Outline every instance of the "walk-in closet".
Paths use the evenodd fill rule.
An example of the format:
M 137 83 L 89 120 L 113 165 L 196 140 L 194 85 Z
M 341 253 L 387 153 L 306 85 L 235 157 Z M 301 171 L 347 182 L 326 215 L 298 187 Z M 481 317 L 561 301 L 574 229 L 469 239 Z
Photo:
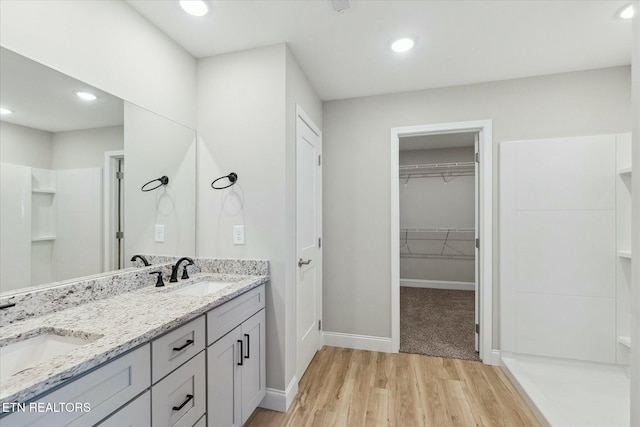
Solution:
M 400 138 L 399 149 L 400 260 L 400 352 L 479 361 L 475 337 L 476 301 L 475 283 L 476 279 L 476 176 L 475 147 L 476 133 L 457 133 L 452 134 L 414 136 Z

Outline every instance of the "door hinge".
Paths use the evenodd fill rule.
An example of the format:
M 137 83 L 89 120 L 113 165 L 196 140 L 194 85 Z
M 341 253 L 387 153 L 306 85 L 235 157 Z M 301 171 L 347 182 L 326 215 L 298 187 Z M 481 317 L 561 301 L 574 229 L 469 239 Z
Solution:
M 475 240 L 475 246 L 478 250 L 480 247 L 480 240 L 481 239 L 477 238 Z
M 124 178 L 124 172 L 120 171 L 117 171 L 115 175 L 116 175 L 116 179 L 121 180 Z
M 319 248 L 323 247 L 320 245 L 322 244 L 321 241 L 321 237 L 318 237 L 318 248 Z
M 318 320 L 318 330 L 322 330 L 321 327 L 321 320 Z
M 321 155 L 318 155 L 318 166 L 321 166 Z
M 480 333 L 479 324 L 475 324 L 475 332 L 479 334 Z
M 124 238 L 124 232 L 122 231 L 117 231 L 116 234 L 116 239 L 118 239 L 119 240 Z
M 476 152 L 475 155 L 475 162 L 478 163 L 480 162 L 480 157 L 479 152 Z

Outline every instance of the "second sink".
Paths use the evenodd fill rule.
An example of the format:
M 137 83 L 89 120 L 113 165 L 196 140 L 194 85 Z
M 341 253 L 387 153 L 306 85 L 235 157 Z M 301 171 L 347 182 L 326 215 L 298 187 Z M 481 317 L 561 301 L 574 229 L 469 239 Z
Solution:
M 207 280 L 183 287 L 169 292 L 169 293 L 174 294 L 196 296 L 203 296 L 220 290 L 237 282 L 223 281 L 219 281 Z

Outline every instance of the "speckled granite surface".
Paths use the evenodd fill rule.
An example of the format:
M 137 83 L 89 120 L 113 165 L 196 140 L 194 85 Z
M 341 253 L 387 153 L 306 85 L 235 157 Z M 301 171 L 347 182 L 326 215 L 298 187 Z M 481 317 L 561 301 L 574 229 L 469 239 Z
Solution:
M 15 306 L 0 310 L 0 327 L 19 321 L 40 316 L 117 295 L 146 286 L 154 285 L 157 277 L 148 275 L 154 271 L 163 271 L 164 281 L 168 282 L 171 272 L 171 266 L 180 258 L 172 256 L 144 255 L 152 265 L 147 267 L 143 266 L 141 261 L 135 261 L 140 264 L 139 268 L 131 268 L 110 273 L 86 277 L 80 280 L 52 283 L 44 287 L 38 287 L 28 288 L 13 295 L 0 297 L 0 306 L 7 304 L 15 304 Z M 194 258 L 195 265 L 187 267 L 190 276 L 201 272 L 205 273 L 251 275 L 269 275 L 269 264 L 267 260 Z M 181 266 L 178 277 L 182 274 Z
M 142 284 L 132 284 L 141 288 L 110 297 L 84 303 L 68 309 L 15 322 L 0 329 L 0 347 L 20 339 L 24 339 L 48 328 L 53 332 L 79 336 L 102 337 L 71 351 L 13 375 L 0 384 L 0 403 L 25 402 L 62 383 L 127 351 L 204 313 L 245 292 L 267 282 L 268 275 L 241 275 L 202 273 L 194 275 L 191 279 L 169 284 L 163 288 L 154 288 L 146 269 L 153 270 L 153 266 L 139 271 L 138 279 Z M 177 289 L 206 279 L 235 282 L 221 290 L 202 296 L 171 294 L 170 290 Z
M 0 326 L 5 326 L 18 321 L 40 316 L 117 295 L 143 287 L 154 285 L 156 280 L 155 276 L 148 275 L 150 272 L 163 270 L 163 277 L 169 277 L 171 270 L 171 263 L 139 268 L 132 268 L 113 272 L 112 274 L 91 276 L 75 281 L 52 283 L 47 287 L 39 287 L 29 288 L 10 296 L 0 298 L 0 305 L 15 304 L 15 306 L 0 310 Z

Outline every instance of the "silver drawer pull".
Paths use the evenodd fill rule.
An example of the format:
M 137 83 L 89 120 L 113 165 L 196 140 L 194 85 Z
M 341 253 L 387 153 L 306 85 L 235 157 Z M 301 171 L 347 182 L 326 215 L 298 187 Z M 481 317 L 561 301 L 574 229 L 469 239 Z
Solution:
M 187 340 L 185 344 L 179 347 L 175 347 L 174 346 L 173 351 L 181 351 L 190 345 L 191 345 L 195 342 L 192 340 Z
M 310 264 L 312 260 L 310 259 L 303 261 L 301 257 L 298 262 L 298 266 L 301 267 L 303 266 L 301 265 L 306 265 Z
M 188 394 L 186 399 L 183 403 L 178 406 L 174 406 L 172 409 L 175 411 L 178 411 L 182 409 L 188 402 L 192 400 L 194 396 L 189 394 Z

